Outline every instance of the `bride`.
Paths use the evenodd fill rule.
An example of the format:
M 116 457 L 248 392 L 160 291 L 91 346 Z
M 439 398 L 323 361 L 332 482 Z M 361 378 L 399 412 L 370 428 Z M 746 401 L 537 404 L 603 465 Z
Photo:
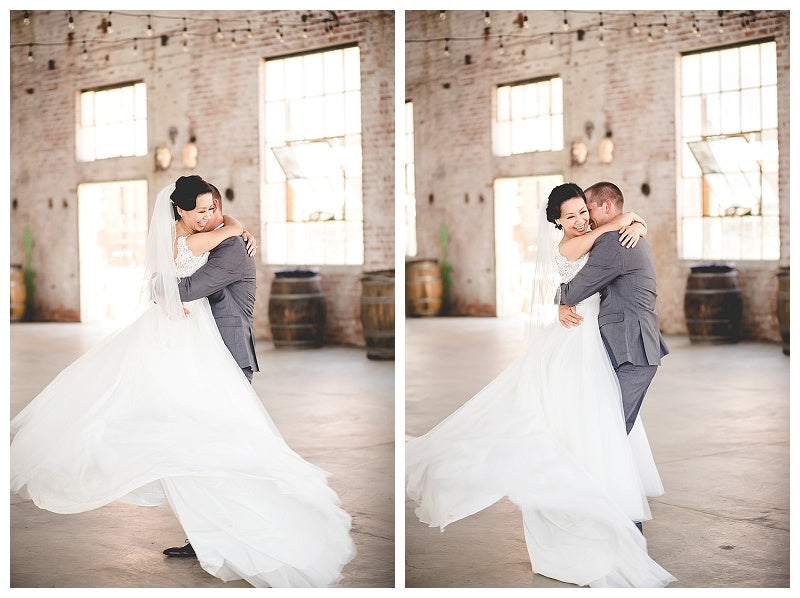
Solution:
M 555 187 L 548 198 L 547 220 L 563 232 L 560 241 L 553 239 L 553 229 L 540 220 L 532 322 L 527 351 L 476 395 L 424 436 L 408 440 L 406 447 L 406 491 L 417 504 L 416 514 L 423 523 L 443 529 L 449 524 L 484 509 L 505 496 L 521 508 L 526 543 L 533 571 L 564 582 L 595 587 L 663 587 L 675 579 L 648 556 L 645 539 L 634 523 L 652 518 L 646 498 L 664 493 L 641 421 L 626 435 L 619 384 L 603 344 L 597 324 L 599 293 L 576 306 L 584 324 L 575 328 L 565 328 L 558 322 L 553 301 L 560 282 L 570 281 L 585 264 L 594 241 L 603 233 L 620 230 L 620 243 L 631 248 L 646 230 L 632 224 L 642 220 L 633 213 L 625 213 L 595 230 L 589 230 L 589 216 L 582 190 L 572 182 Z
M 11 421 L 13 440 L 10 449 L 11 490 L 54 513 L 80 513 L 119 499 L 148 507 L 168 502 L 183 527 L 203 569 L 224 581 L 243 579 L 258 587 L 320 587 L 334 584 L 354 553 L 349 516 L 340 506 L 337 494 L 327 485 L 327 473 L 304 460 L 288 447 L 256 394 L 222 340 L 206 298 L 181 304 L 177 283 L 179 277 L 189 276 L 206 262 L 209 250 L 230 236 L 243 234 L 238 222 L 226 219 L 227 226 L 209 233 L 199 232 L 211 208 L 211 193 L 196 196 L 194 209 L 183 209 L 179 215 L 170 198 L 176 187 L 173 183 L 158 193 L 147 238 L 147 290 L 152 303 L 134 323 L 108 338 L 72 363 Z

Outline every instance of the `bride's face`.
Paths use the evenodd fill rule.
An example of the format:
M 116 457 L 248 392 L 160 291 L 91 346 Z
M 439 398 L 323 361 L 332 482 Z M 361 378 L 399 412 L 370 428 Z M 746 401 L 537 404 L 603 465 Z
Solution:
M 564 201 L 561 205 L 561 217 L 555 221 L 562 225 L 566 237 L 571 238 L 585 234 L 590 230 L 589 225 L 589 211 L 583 199 L 579 197 L 575 197 Z
M 213 214 L 213 202 L 211 193 L 207 193 L 198 196 L 196 200 L 196 205 L 194 210 L 189 211 L 179 210 L 182 220 L 187 229 L 196 232 L 202 232 Z

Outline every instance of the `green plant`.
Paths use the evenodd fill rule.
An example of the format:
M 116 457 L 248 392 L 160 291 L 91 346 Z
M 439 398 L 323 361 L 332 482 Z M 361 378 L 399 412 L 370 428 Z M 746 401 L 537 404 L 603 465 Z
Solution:
M 23 268 L 26 291 L 26 300 L 25 319 L 31 319 L 33 314 L 33 293 L 35 289 L 34 278 L 37 272 L 31 268 L 30 264 L 32 245 L 32 236 L 30 230 L 26 227 L 23 238 L 25 247 L 25 260 Z
M 447 262 L 447 251 L 448 239 L 447 226 L 442 223 L 439 233 L 441 241 L 442 251 L 440 265 L 443 289 L 443 305 L 445 305 L 446 307 L 449 296 L 449 289 L 452 282 L 450 275 L 453 266 Z

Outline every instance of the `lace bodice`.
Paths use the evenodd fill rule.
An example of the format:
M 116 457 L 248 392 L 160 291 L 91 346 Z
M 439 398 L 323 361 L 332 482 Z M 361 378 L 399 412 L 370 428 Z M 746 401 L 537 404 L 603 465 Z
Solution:
M 195 257 L 192 252 L 188 247 L 186 240 L 187 236 L 182 236 L 177 238 L 177 254 L 175 260 L 177 273 L 178 277 L 185 277 L 192 274 L 207 262 L 209 254 L 208 251 Z
M 560 252 L 556 252 L 556 263 L 558 271 L 563 283 L 570 282 L 586 263 L 588 259 L 589 254 L 588 252 L 576 260 L 574 261 L 570 261 L 565 257 L 560 254 Z

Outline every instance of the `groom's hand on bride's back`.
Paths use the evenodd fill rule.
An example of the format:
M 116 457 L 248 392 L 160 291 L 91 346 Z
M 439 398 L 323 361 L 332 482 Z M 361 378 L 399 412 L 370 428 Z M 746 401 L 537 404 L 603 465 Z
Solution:
M 575 311 L 575 306 L 559 305 L 558 315 L 560 323 L 566 328 L 578 326 L 584 318 Z

